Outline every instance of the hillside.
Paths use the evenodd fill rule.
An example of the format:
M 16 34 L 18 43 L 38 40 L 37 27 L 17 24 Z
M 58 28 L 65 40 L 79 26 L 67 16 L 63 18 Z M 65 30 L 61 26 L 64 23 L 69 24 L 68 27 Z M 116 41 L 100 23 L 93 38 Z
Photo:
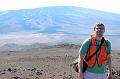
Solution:
M 89 9 L 85 8 L 69 6 L 53 6 L 51 7 L 45 7 L 32 9 L 14 10 L 0 12 L 0 34 L 7 34 L 13 32 L 24 32 L 41 33 L 56 33 L 60 32 L 65 33 L 80 34 L 80 33 L 84 34 L 88 34 L 91 33 L 93 26 L 94 23 L 100 21 L 105 22 L 107 27 L 106 28 L 110 31 L 107 31 L 107 33 L 112 34 L 120 34 L 120 30 L 118 27 L 120 24 L 120 20 L 116 18 L 120 18 L 120 14 L 116 14 L 105 12 Z

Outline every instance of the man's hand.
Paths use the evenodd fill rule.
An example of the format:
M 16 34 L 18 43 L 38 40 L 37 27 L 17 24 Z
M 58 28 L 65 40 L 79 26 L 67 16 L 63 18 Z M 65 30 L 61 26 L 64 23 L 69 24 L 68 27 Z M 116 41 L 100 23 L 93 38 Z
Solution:
M 83 77 L 83 73 L 81 72 L 79 72 L 79 79 L 85 79 Z
M 112 73 L 110 73 L 108 77 L 108 79 L 112 79 Z

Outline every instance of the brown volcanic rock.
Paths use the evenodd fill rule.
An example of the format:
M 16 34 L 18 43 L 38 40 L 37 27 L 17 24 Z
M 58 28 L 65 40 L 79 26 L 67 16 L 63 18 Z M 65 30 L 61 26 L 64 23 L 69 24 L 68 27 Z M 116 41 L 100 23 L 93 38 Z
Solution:
M 74 60 L 78 57 L 79 46 L 69 45 L 64 45 L 65 44 L 61 45 L 49 46 L 42 48 L 40 47 L 36 48 L 32 48 L 28 50 L 24 50 L 13 52 L 9 54 L 9 51 L 5 53 L 0 53 L 0 79 L 78 79 L 78 74 L 72 69 L 70 65 L 73 61 Z M 112 51 L 112 66 L 113 70 L 112 75 L 113 73 L 113 79 L 120 79 L 120 61 L 119 63 L 120 57 L 120 51 Z

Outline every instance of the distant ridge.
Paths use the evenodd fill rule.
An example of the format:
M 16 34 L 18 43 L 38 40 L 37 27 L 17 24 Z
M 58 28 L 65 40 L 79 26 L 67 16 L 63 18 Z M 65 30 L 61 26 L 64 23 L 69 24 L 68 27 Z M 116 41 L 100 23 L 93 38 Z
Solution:
M 74 44 L 65 43 L 61 44 L 49 45 L 48 44 L 36 43 L 29 45 L 20 45 L 13 43 L 8 43 L 0 47 L 0 52 L 6 52 L 4 51 L 14 52 L 26 50 L 39 49 L 43 49 L 56 48 L 70 48 L 79 49 L 80 47 L 80 45 Z

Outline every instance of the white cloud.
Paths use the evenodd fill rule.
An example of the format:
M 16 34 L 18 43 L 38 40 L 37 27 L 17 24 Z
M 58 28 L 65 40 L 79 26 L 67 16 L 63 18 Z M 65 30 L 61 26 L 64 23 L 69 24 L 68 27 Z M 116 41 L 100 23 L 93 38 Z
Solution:
M 111 12 L 120 13 L 120 7 L 119 9 L 120 0 L 0 0 L 0 10 L 6 10 L 17 9 L 32 8 L 40 7 L 51 6 L 75 6 L 88 8 L 100 10 L 105 11 Z
M 24 45 L 28 44 L 37 43 L 35 42 L 42 43 L 58 43 L 65 39 L 64 36 L 65 38 L 65 34 L 60 33 L 52 34 L 45 34 L 41 33 L 37 34 L 27 33 L 21 33 L 23 34 L 19 33 L 21 34 L 17 33 L 12 33 L 14 34 L 10 34 L 6 35 L 8 34 L 2 35 L 0 35 L 0 37 L 3 37 L 1 38 L 0 39 L 0 46 L 6 44 L 6 43 L 10 43 L 23 44 L 23 45 L 26 44 Z

